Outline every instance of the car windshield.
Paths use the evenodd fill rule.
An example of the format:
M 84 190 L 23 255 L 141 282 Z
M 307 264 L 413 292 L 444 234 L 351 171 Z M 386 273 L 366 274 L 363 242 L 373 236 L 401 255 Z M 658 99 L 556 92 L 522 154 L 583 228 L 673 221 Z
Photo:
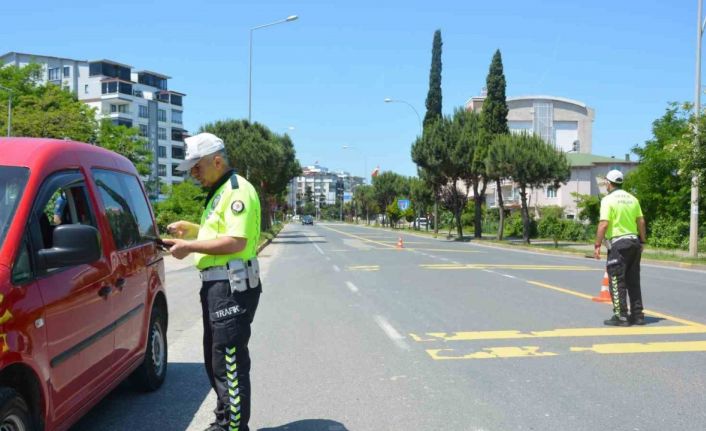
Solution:
M 17 208 L 21 196 L 26 184 L 29 173 L 29 169 L 21 167 L 7 166 L 0 166 L 0 249 L 3 247 L 4 240 Z

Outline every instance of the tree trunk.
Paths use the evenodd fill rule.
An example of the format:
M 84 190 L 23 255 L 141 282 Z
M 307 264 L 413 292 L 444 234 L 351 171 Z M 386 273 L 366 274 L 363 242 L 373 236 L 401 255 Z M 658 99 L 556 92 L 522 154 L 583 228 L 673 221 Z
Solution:
M 501 180 L 496 180 L 496 187 L 498 195 L 499 218 L 498 235 L 498 240 L 502 240 L 504 235 L 504 203 L 502 193 L 501 184 Z
M 438 235 L 438 227 L 439 223 L 438 214 L 438 202 L 439 198 L 438 197 L 438 193 L 435 192 L 434 213 L 434 237 L 436 238 Z
M 479 178 L 475 177 L 472 182 L 474 201 L 474 238 L 478 239 L 482 239 L 482 201 L 481 196 L 479 190 Z
M 263 193 L 260 198 L 261 210 L 261 231 L 268 231 L 271 227 L 271 222 L 268 201 L 264 192 Z
M 530 243 L 530 225 L 529 212 L 527 202 L 526 187 L 523 183 L 520 186 L 521 206 L 521 210 L 523 225 L 523 241 L 528 244 Z

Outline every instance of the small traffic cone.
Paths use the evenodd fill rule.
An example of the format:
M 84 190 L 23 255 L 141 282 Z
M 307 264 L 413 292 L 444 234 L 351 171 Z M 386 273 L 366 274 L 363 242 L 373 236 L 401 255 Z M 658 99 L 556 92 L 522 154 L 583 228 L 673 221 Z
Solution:
M 398 237 L 397 248 L 400 249 L 404 248 L 403 241 L 401 236 Z
M 600 292 L 598 296 L 591 298 L 595 302 L 605 302 L 609 303 L 613 301 L 612 300 L 609 290 L 609 278 L 607 272 L 605 270 Z

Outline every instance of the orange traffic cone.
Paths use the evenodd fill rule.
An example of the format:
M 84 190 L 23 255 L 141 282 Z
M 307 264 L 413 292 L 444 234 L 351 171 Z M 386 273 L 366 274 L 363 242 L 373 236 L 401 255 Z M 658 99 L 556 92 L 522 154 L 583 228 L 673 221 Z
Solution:
M 598 296 L 591 298 L 595 302 L 606 302 L 610 303 L 612 300 L 609 290 L 609 278 L 606 270 L 603 278 L 600 292 Z
M 401 237 L 401 236 L 398 237 L 397 248 L 400 249 L 404 248 L 403 241 Z

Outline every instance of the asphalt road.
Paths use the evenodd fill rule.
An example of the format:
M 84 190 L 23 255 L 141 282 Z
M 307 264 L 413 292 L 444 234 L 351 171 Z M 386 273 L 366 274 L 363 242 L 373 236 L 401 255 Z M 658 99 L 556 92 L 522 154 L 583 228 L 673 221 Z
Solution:
M 261 256 L 264 291 L 253 327 L 251 344 L 253 397 L 252 429 L 265 431 L 508 430 L 702 430 L 706 428 L 706 272 L 642 265 L 643 293 L 649 324 L 643 327 L 611 328 L 601 325 L 611 312 L 611 306 L 590 301 L 599 292 L 605 263 L 583 258 L 554 256 L 401 234 L 404 248 L 397 248 L 398 233 L 349 225 L 319 224 L 312 226 L 289 225 Z M 164 388 L 153 394 L 139 394 L 124 383 L 97 406 L 72 430 L 202 430 L 210 421 L 215 398 L 208 385 L 201 358 L 201 331 L 197 273 L 186 263 L 167 258 L 167 276 L 170 313 L 168 378 Z

